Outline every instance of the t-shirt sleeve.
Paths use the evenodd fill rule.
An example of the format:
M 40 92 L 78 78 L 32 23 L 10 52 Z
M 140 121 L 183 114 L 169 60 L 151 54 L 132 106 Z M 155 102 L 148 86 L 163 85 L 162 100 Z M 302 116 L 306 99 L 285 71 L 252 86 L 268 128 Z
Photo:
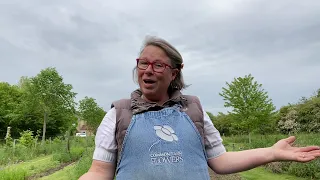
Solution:
M 102 161 L 107 162 L 116 163 L 117 146 L 115 138 L 116 122 L 116 109 L 112 107 L 107 113 L 98 127 L 95 139 L 95 149 L 93 155 L 93 159 Z
M 208 158 L 208 159 L 215 158 L 221 155 L 227 151 L 222 143 L 222 141 L 223 141 L 219 132 L 214 126 L 208 114 L 203 110 L 204 116 L 204 133 L 205 147 Z

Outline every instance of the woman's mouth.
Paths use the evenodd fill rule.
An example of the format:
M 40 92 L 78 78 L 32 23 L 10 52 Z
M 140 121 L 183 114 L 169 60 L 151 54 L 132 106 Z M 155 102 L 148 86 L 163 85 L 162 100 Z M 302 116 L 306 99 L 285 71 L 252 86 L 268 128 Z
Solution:
M 143 80 L 145 84 L 154 84 L 156 81 L 148 79 L 144 79 L 146 80 Z

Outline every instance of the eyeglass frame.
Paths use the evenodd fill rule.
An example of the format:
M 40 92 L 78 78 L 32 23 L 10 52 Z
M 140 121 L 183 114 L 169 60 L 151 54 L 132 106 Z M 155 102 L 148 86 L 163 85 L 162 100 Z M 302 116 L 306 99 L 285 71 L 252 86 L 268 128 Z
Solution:
M 174 68 L 170 65 L 166 63 L 157 61 L 151 62 L 145 59 L 139 58 L 138 58 L 136 59 L 137 63 L 136 65 L 138 69 L 142 70 L 146 70 L 149 66 L 150 64 L 152 68 L 152 69 L 154 72 L 163 73 L 168 66 L 170 69 L 176 69 Z M 165 66 L 162 71 L 157 71 L 153 68 L 155 67 L 152 65 L 156 63 L 160 63 L 164 65 Z M 145 69 L 139 68 L 138 64 L 140 60 L 145 60 L 148 64 L 148 65 Z

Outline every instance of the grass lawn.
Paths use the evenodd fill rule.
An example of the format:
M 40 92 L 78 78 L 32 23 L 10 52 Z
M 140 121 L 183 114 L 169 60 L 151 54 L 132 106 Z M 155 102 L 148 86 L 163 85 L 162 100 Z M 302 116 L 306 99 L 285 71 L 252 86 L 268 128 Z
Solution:
M 53 155 L 48 155 L 50 156 L 45 156 L 21 163 L 5 167 L 1 172 L 0 170 L 0 180 L 24 180 L 25 177 L 31 176 L 39 173 L 44 172 L 52 168 L 59 166 L 59 161 L 53 161 L 52 156 Z
M 293 176 L 285 174 L 278 174 L 270 172 L 266 170 L 262 167 L 260 167 L 248 171 L 239 173 L 241 177 L 241 179 L 248 180 L 306 180 L 306 179 Z
M 48 176 L 43 177 L 38 180 L 67 180 L 72 179 L 73 173 L 72 175 L 72 170 L 74 169 L 76 164 L 72 164 L 72 165 L 67 166 L 62 169 L 61 170 L 54 173 Z
M 297 177 L 292 175 L 284 174 L 278 174 L 268 171 L 262 167 L 258 167 L 251 170 L 239 173 L 238 173 L 241 177 L 241 179 L 246 180 L 305 180 L 307 179 Z M 228 151 L 232 151 L 236 150 L 237 151 L 243 149 L 244 146 L 245 148 L 245 144 L 243 143 L 231 143 L 227 146 L 226 147 Z

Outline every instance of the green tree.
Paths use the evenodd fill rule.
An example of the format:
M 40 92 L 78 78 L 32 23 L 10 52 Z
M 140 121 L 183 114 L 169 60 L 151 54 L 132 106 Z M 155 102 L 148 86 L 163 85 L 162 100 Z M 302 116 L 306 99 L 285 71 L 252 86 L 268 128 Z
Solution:
M 219 114 L 215 116 L 208 112 L 207 112 L 214 125 L 219 132 L 223 135 L 229 135 L 233 132 L 232 123 L 232 116 L 229 114 L 225 114 L 221 112 L 217 113 Z
M 240 77 L 236 78 L 230 83 L 226 82 L 227 87 L 223 87 L 222 92 L 218 94 L 223 97 L 225 107 L 231 107 L 232 111 L 231 113 L 237 122 L 239 128 L 249 133 L 254 130 L 258 129 L 259 132 L 264 133 L 264 124 L 269 122 L 275 109 L 271 99 L 268 96 L 266 92 L 262 89 L 262 85 L 255 81 L 253 76 L 250 74 L 244 77 Z
M 10 85 L 9 83 L 5 82 L 0 82 L 0 134 L 3 139 L 6 132 L 8 126 L 14 126 L 21 117 L 22 115 L 20 111 L 18 110 L 21 103 L 22 92 L 21 92 L 17 86 Z M 12 130 L 15 131 L 15 129 Z
M 316 92 L 316 93 L 315 97 L 320 98 L 320 87 Z
M 79 105 L 79 113 L 81 118 L 87 122 L 87 126 L 95 133 L 98 127 L 106 113 L 102 108 L 98 106 L 98 105 L 95 101 L 95 99 L 90 97 L 90 98 L 86 96 L 84 99 L 80 100 Z
M 300 103 L 296 105 L 296 106 L 298 113 L 297 122 L 301 124 L 301 129 L 302 131 L 311 132 L 320 132 L 320 97 L 314 96 L 313 96 L 303 103 Z
M 39 112 L 43 115 L 43 119 L 42 142 L 44 142 L 46 136 L 47 124 L 51 122 L 51 123 L 63 122 L 58 120 L 49 115 L 60 115 L 60 119 L 62 115 L 68 117 L 67 121 L 71 124 L 69 121 L 72 121 L 72 116 L 75 112 L 75 103 L 74 99 L 76 95 L 76 93 L 72 91 L 73 88 L 71 84 L 65 84 L 62 77 L 58 73 L 55 68 L 45 68 L 47 69 L 41 70 L 39 74 L 29 80 L 24 79 L 22 83 L 20 83 L 22 87 L 24 87 L 26 91 L 25 103 L 25 107 L 37 110 Z M 61 123 L 59 127 L 64 126 Z

